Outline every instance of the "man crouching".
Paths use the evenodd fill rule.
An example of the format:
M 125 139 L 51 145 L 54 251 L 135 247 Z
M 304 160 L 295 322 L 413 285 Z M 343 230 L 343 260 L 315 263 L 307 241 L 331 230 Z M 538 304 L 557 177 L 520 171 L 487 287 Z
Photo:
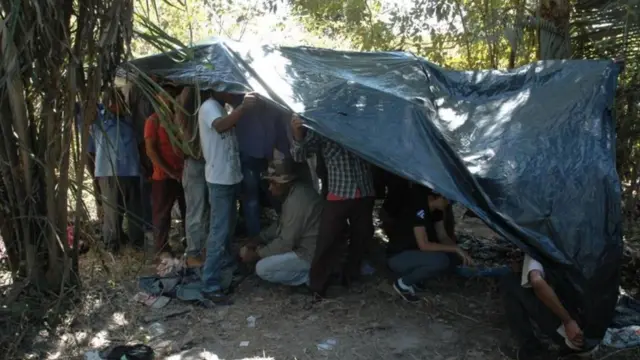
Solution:
M 258 261 L 256 265 L 256 274 L 264 280 L 275 283 L 292 286 L 306 285 L 309 281 L 309 272 L 317 239 L 322 209 L 322 200 L 318 194 L 311 185 L 299 179 L 293 169 L 293 163 L 286 161 L 275 161 L 270 165 L 265 178 L 270 182 L 269 190 L 273 196 L 279 199 L 283 205 L 279 220 L 261 233 L 257 239 L 253 239 L 240 250 L 240 255 L 244 263 Z

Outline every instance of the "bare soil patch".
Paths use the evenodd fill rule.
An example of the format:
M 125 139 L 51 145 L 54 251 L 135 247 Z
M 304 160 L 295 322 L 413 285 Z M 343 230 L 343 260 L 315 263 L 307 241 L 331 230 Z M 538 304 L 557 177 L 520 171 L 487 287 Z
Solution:
M 85 351 L 101 348 L 109 344 L 145 343 L 153 347 L 158 359 L 185 360 L 208 359 L 360 359 L 500 360 L 504 358 L 498 345 L 509 337 L 495 279 L 465 279 L 451 275 L 432 281 L 422 303 L 406 304 L 394 293 L 384 272 L 380 270 L 365 283 L 349 290 L 339 287 L 331 288 L 332 299 L 310 308 L 307 295 L 293 293 L 290 289 L 265 283 L 251 275 L 236 289 L 233 305 L 208 309 L 174 300 L 163 309 L 154 310 L 134 302 L 132 298 L 137 291 L 136 277 L 151 270 L 144 262 L 143 253 L 127 250 L 117 258 L 94 250 L 82 259 L 83 296 L 59 328 L 40 330 L 23 357 L 35 359 L 81 359 Z M 500 239 L 477 218 L 462 218 L 459 209 L 457 231 L 461 238 L 470 237 L 490 249 Z M 632 351 L 604 352 L 597 354 L 597 359 L 637 359 L 640 354 Z M 165 331 L 162 335 L 153 338 L 150 328 L 154 323 L 160 323 Z M 249 316 L 255 317 L 255 327 L 250 327 Z M 180 315 L 161 319 L 177 311 Z

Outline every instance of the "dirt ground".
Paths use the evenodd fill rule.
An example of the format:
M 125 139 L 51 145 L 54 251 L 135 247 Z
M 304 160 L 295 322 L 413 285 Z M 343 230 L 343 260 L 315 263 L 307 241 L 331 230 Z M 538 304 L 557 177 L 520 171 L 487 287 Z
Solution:
M 163 309 L 153 310 L 131 300 L 137 290 L 134 278 L 148 269 L 143 264 L 142 254 L 128 250 L 116 259 L 107 254 L 100 256 L 93 251 L 82 259 L 84 299 L 69 316 L 63 328 L 53 334 L 43 330 L 36 338 L 27 359 L 81 359 L 84 352 L 111 344 L 132 343 L 145 343 L 153 347 L 158 359 L 182 360 L 209 359 L 363 359 L 495 360 L 504 359 L 498 345 L 509 337 L 495 281 L 490 279 L 468 279 L 452 276 L 433 281 L 421 304 L 408 304 L 400 300 L 380 271 L 359 287 L 349 290 L 338 287 L 331 289 L 332 299 L 309 308 L 308 296 L 293 293 L 287 288 L 266 284 L 253 275 L 246 279 L 233 294 L 234 305 L 207 309 L 174 300 Z M 488 243 L 494 242 L 497 236 L 477 219 L 467 218 L 457 224 L 457 234 L 471 235 Z M 620 359 L 626 357 L 615 354 L 604 354 L 598 358 Z M 161 336 L 152 336 L 158 323 L 165 330 Z M 256 318 L 254 327 L 249 327 L 249 316 Z M 179 315 L 163 318 L 174 313 Z

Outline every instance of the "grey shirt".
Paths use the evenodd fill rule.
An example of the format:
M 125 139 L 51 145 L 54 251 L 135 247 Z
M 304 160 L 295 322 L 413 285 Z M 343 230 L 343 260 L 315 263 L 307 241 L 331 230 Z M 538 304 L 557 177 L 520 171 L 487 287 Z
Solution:
M 282 206 L 282 212 L 279 220 L 261 233 L 260 237 L 268 244 L 258 249 L 258 255 L 263 258 L 293 251 L 302 259 L 311 262 L 314 254 L 319 228 L 323 202 L 320 196 L 311 185 L 303 182 L 295 182 L 289 192 Z

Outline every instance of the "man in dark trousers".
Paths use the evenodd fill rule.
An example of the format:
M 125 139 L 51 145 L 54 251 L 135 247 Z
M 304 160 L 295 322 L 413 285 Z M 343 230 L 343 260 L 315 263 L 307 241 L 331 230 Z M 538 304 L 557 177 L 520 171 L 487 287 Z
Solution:
M 291 151 L 294 161 L 305 162 L 308 153 L 319 152 L 325 160 L 328 176 L 328 192 L 322 214 L 318 239 L 310 273 L 310 288 L 316 301 L 324 297 L 331 273 L 339 264 L 346 239 L 343 234 L 349 220 L 350 235 L 347 262 L 343 272 L 343 283 L 347 285 L 359 278 L 365 248 L 372 238 L 374 233 L 372 214 L 375 194 L 370 165 L 340 145 L 311 131 L 306 132 L 301 119 L 295 113 L 292 118 L 292 127 L 293 141 Z
M 167 93 L 160 94 L 158 98 L 161 103 L 161 110 L 153 114 L 145 121 L 144 134 L 146 153 L 153 164 L 152 187 L 152 218 L 154 229 L 155 250 L 159 253 L 172 253 L 168 242 L 171 223 L 171 211 L 177 200 L 183 220 L 186 209 L 184 193 L 181 181 L 183 166 L 183 155 L 181 150 L 172 144 L 170 135 L 173 119 L 172 105 L 169 91 L 174 90 L 166 86 Z

